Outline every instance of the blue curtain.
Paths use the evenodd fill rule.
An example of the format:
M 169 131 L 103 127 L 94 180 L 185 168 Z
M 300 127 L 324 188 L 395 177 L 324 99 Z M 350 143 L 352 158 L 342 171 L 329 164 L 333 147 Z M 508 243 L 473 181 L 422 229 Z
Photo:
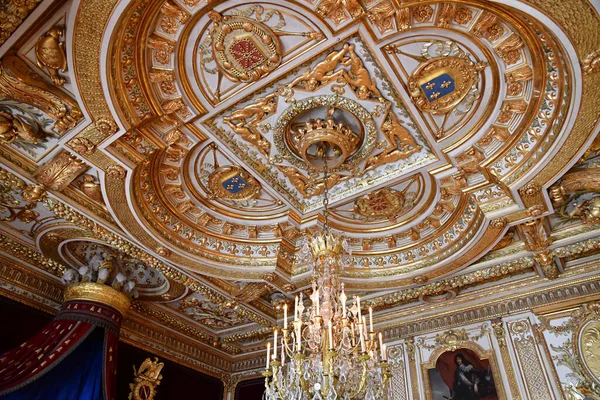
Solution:
M 104 329 L 95 328 L 91 333 L 76 349 L 50 371 L 38 379 L 16 391 L 3 396 L 1 400 L 103 400 L 102 380 L 104 344 Z

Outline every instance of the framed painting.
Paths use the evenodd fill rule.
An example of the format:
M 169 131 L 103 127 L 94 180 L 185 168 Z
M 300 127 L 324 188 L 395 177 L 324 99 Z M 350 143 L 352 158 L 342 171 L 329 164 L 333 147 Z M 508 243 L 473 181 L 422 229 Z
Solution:
M 492 352 L 483 350 L 473 343 L 463 343 L 463 347 L 450 349 L 442 347 L 433 352 L 428 363 L 423 364 L 423 378 L 427 400 L 506 400 L 499 371 Z

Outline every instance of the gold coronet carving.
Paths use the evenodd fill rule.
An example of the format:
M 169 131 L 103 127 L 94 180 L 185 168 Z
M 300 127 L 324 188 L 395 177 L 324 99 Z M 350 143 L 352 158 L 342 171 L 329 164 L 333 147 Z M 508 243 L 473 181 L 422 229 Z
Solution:
M 335 107 L 330 107 L 325 120 L 320 119 L 310 120 L 303 125 L 293 130 L 291 143 L 289 143 L 294 151 L 301 156 L 308 165 L 318 169 L 323 168 L 323 160 L 325 157 L 329 168 L 335 168 L 344 162 L 357 151 L 361 144 L 361 135 L 353 132 L 352 128 L 346 125 L 342 122 L 335 122 L 334 117 Z
M 62 27 L 54 26 L 37 40 L 35 47 L 35 54 L 38 66 L 47 69 L 54 84 L 58 86 L 64 86 L 65 79 L 59 76 L 58 71 L 67 72 L 67 60 L 64 42 L 60 42 L 60 38 L 64 36 L 64 31 Z
M 128 297 L 123 293 L 107 285 L 90 282 L 83 282 L 66 287 L 64 295 L 64 301 L 82 300 L 98 302 L 98 303 L 107 305 L 114 308 L 123 315 L 125 315 L 130 306 L 131 303 Z

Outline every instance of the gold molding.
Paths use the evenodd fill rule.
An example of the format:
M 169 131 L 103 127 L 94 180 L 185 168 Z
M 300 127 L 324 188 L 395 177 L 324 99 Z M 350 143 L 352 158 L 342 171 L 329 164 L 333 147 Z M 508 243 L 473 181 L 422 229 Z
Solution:
M 83 282 L 66 287 L 64 294 L 64 301 L 82 300 L 91 301 L 107 305 L 116 309 L 124 316 L 132 303 L 126 295 L 107 285 L 90 282 Z

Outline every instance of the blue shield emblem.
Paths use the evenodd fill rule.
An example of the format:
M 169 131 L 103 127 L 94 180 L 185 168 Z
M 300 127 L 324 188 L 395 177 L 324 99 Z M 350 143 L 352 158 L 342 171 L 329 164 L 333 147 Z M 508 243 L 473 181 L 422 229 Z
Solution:
M 433 78 L 421 85 L 421 88 L 427 99 L 430 103 L 434 102 L 455 91 L 455 82 L 451 75 L 447 73 L 444 73 L 434 78 Z
M 226 180 L 221 183 L 224 189 L 228 191 L 233 194 L 240 192 L 248 187 L 248 183 L 239 175 L 234 175 L 234 176 Z

